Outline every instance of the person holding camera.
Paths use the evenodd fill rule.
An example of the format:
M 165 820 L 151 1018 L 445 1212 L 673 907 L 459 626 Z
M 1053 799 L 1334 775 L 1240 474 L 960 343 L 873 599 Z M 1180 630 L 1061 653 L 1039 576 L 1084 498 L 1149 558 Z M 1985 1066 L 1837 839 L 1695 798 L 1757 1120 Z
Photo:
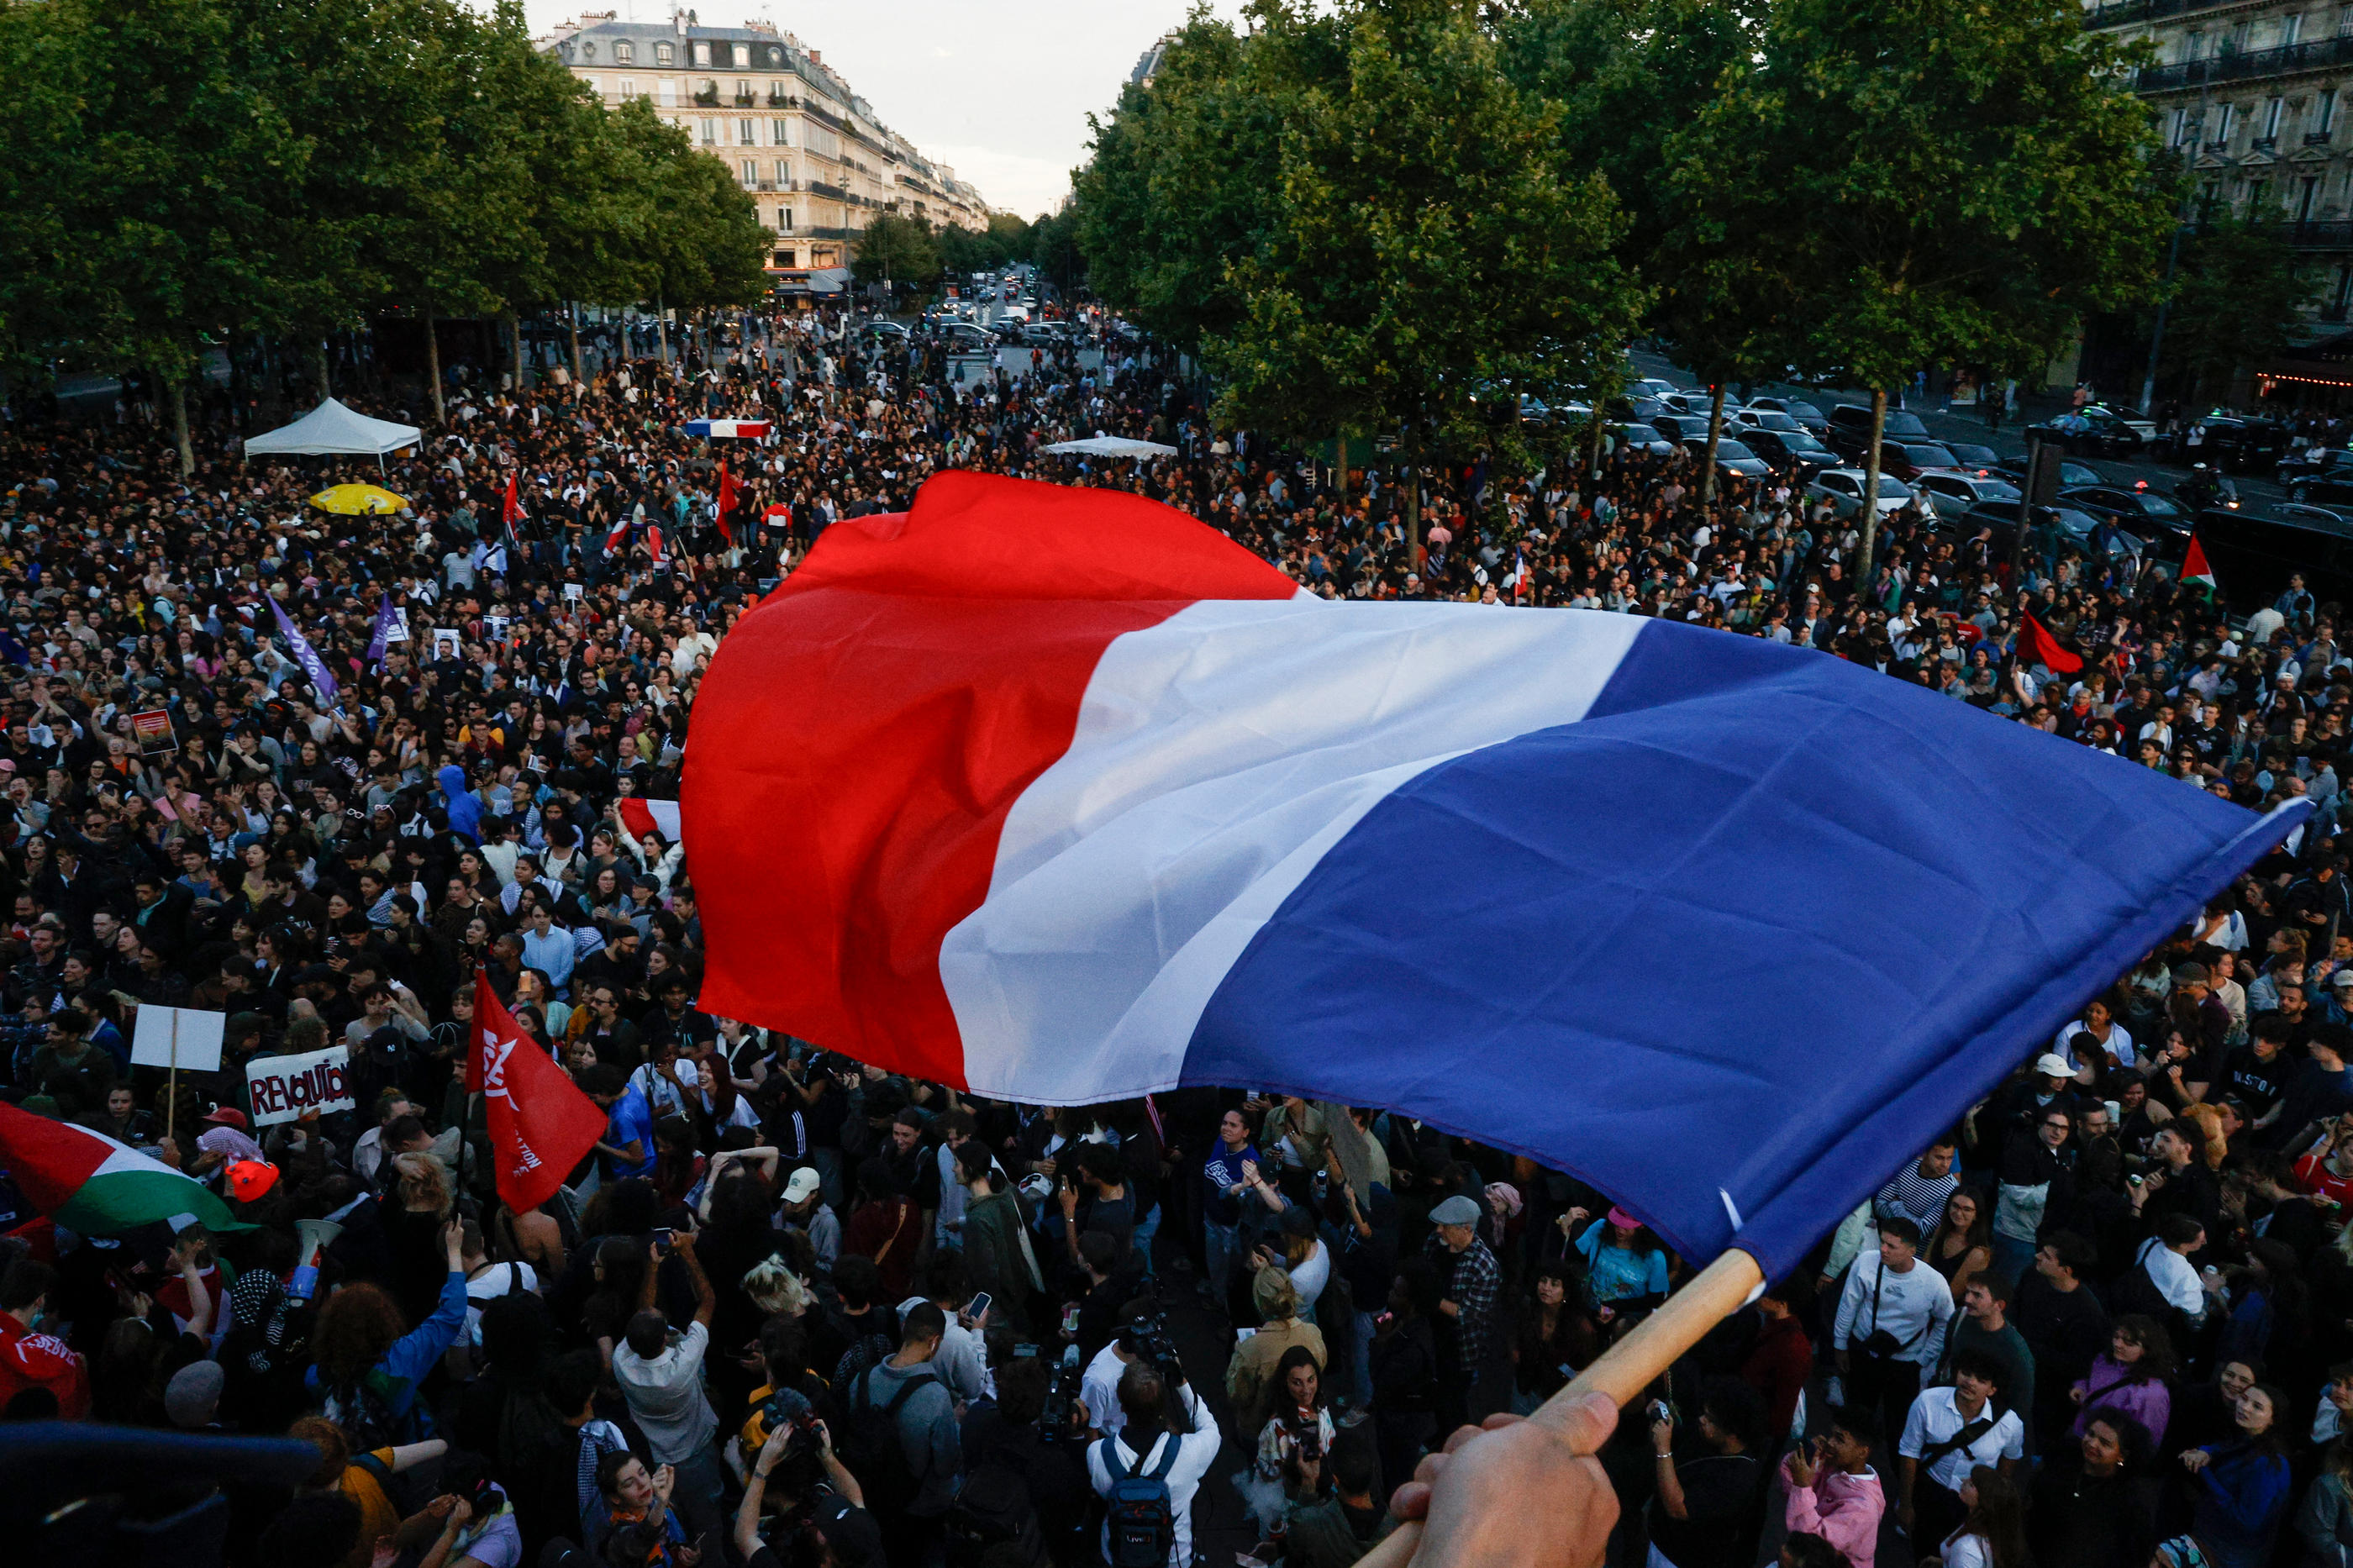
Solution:
M 787 1425 L 774 1429 L 754 1460 L 734 1521 L 733 1543 L 748 1568 L 781 1568 L 780 1557 L 760 1531 L 764 1514 L 787 1529 L 797 1550 L 788 1554 L 797 1562 L 824 1564 L 830 1568 L 879 1568 L 884 1560 L 881 1530 L 865 1507 L 860 1486 L 834 1451 L 829 1430 L 822 1420 L 810 1415 L 804 1426 Z
M 1120 1435 L 1099 1439 L 1086 1450 L 1090 1484 L 1107 1507 L 1099 1543 L 1109 1568 L 1184 1568 L 1192 1559 L 1191 1504 L 1222 1443 L 1217 1421 L 1208 1404 L 1180 1380 L 1172 1390 L 1156 1366 L 1138 1361 L 1122 1373 L 1117 1394 L 1125 1419 Z M 1171 1362 L 1170 1374 L 1181 1379 L 1183 1372 Z
M 1767 1426 L 1763 1395 L 1736 1377 L 1718 1377 L 1706 1384 L 1695 1428 L 1696 1444 L 1687 1444 L 1680 1457 L 1675 1450 L 1676 1414 L 1665 1401 L 1654 1401 L 1649 1408 L 1657 1488 L 1649 1512 L 1651 1568 L 1746 1568 L 1752 1515 L 1765 1476 L 1765 1465 L 1756 1451 Z
M 1273 1533 L 1290 1504 L 1300 1472 L 1293 1461 L 1320 1463 L 1331 1451 L 1335 1430 L 1325 1403 L 1322 1371 L 1310 1349 L 1296 1344 L 1284 1352 L 1266 1386 L 1266 1408 L 1253 1464 L 1236 1476 L 1233 1485 L 1263 1532 Z

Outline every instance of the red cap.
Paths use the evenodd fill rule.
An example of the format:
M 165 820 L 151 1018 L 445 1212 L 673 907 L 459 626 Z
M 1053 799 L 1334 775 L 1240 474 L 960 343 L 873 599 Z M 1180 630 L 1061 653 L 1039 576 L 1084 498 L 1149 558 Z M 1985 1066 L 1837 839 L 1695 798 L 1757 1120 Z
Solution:
M 202 1120 L 209 1124 L 229 1127 L 241 1131 L 247 1130 L 248 1123 L 245 1113 L 232 1107 L 221 1107 L 214 1110 Z

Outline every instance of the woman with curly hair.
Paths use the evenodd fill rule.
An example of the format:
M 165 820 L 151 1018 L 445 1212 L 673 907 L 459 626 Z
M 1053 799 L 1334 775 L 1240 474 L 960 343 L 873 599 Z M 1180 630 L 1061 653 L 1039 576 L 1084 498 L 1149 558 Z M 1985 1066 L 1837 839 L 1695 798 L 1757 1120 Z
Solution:
M 405 1332 L 406 1321 L 392 1296 L 374 1285 L 359 1284 L 340 1289 L 320 1311 L 312 1341 L 314 1362 L 305 1384 L 323 1401 L 324 1411 L 364 1448 L 417 1441 L 432 1435 L 430 1416 L 417 1396 L 417 1387 L 465 1325 L 467 1303 L 460 1227 L 450 1222 L 442 1230 L 447 1271 L 436 1307 L 421 1324 Z

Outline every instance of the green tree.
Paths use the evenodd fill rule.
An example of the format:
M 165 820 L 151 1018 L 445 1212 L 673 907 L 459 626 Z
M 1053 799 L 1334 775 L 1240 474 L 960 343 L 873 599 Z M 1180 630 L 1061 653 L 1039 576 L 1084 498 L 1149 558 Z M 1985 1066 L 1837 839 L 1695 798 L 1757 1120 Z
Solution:
M 1795 363 L 1871 388 L 1873 410 L 1858 580 L 1870 582 L 1880 447 L 1888 393 L 1922 365 L 1971 362 L 2021 368 L 2048 360 L 2088 309 L 2118 307 L 2147 294 L 2171 213 L 2152 167 L 2153 121 L 2129 90 L 2131 54 L 2082 28 L 2078 13 L 2038 0 L 1778 0 L 1766 14 L 1755 60 L 1667 142 L 1667 180 L 1693 212 L 1708 215 L 1761 274 L 1757 296 L 1787 301 L 1785 331 Z
M 1235 332 L 1246 313 L 1243 292 L 1231 269 L 1271 243 L 1283 171 L 1282 140 L 1305 84 L 1340 80 L 1341 44 L 1338 21 L 1281 13 L 1279 28 L 1244 37 L 1198 8 L 1165 47 L 1160 69 L 1149 88 L 1127 83 L 1108 120 L 1092 117 L 1092 157 L 1073 176 L 1078 213 L 1077 239 L 1095 294 L 1180 351 L 1198 353 L 1208 336 Z
M 1485 447 L 1518 451 L 1518 389 L 1552 384 L 1618 353 L 1642 305 L 1642 294 L 1614 253 L 1624 218 L 1600 175 L 1562 167 L 1556 109 L 1508 79 L 1472 0 L 1358 0 L 1317 16 L 1301 0 L 1256 0 L 1241 76 L 1287 106 L 1262 243 L 1228 264 L 1220 286 L 1233 295 L 1240 319 L 1204 331 L 1201 353 L 1221 384 L 1221 415 L 1302 444 L 1335 434 L 1396 431 L 1410 461 Z M 1418 534 L 1418 490 L 1408 489 L 1409 537 Z
M 917 218 L 884 212 L 869 223 L 857 242 L 852 263 L 852 275 L 860 283 L 889 282 L 926 288 L 938 279 L 942 267 L 940 248 L 928 225 Z
M 2185 399 L 2194 406 L 2206 395 L 2223 393 L 2239 367 L 2284 352 L 2291 343 L 2291 322 L 2310 305 L 2316 290 L 2312 279 L 2298 270 L 2294 253 L 2274 232 L 2227 218 L 2205 222 L 2185 242 L 2168 307 L 2160 369 L 2186 385 Z

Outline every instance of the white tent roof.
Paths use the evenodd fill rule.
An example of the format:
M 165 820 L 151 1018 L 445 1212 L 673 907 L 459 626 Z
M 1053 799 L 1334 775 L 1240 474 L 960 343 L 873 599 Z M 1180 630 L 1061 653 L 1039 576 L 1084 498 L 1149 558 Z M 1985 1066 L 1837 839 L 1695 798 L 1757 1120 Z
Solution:
M 421 432 L 417 427 L 368 417 L 331 397 L 292 424 L 244 442 L 247 453 L 381 455 L 421 443 Z
M 1091 455 L 1112 458 L 1163 457 L 1176 455 L 1176 447 L 1142 440 L 1100 435 L 1050 445 L 1044 449 L 1050 453 Z

